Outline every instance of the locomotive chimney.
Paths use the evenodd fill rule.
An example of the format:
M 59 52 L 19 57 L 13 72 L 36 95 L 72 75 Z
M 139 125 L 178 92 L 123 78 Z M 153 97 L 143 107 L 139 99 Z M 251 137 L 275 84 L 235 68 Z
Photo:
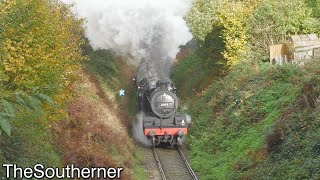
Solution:
M 167 81 L 160 80 L 156 83 L 158 83 L 158 88 L 159 86 L 160 90 L 168 90 L 168 86 L 169 82 Z

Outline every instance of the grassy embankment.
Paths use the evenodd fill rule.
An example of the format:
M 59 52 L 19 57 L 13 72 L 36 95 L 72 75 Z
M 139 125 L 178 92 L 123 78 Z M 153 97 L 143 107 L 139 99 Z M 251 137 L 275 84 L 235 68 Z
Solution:
M 302 34 L 319 34 L 319 9 L 319 0 L 289 0 L 279 1 L 273 0 L 251 1 L 220 1 L 210 0 L 195 2 L 190 12 L 185 18 L 194 36 L 200 43 L 198 50 L 179 64 L 173 74 L 173 80 L 177 82 L 180 98 L 186 101 L 189 107 L 188 112 L 193 116 L 193 125 L 190 129 L 188 140 L 190 148 L 192 165 L 204 179 L 319 179 L 320 160 L 319 145 L 319 90 L 319 59 L 302 67 L 294 65 L 273 66 L 268 63 L 270 46 L 290 42 L 291 35 Z M 293 49 L 289 49 L 289 54 L 293 54 Z M 216 69 L 217 65 L 222 65 Z
M 252 178 L 267 179 L 272 177 L 276 179 L 291 178 L 319 178 L 320 165 L 320 152 L 319 139 L 320 121 L 319 110 L 320 80 L 319 61 L 316 60 L 301 67 L 294 65 L 274 66 L 267 64 L 256 65 L 246 64 L 239 65 L 226 76 L 208 86 L 206 90 L 192 98 L 183 96 L 184 99 L 190 99 L 188 111 L 194 120 L 187 139 L 190 149 L 192 166 L 200 175 L 202 179 L 223 179 Z M 193 54 L 179 65 L 173 75 L 174 81 L 186 84 L 194 83 L 181 78 L 189 72 L 185 67 L 194 67 L 195 61 Z M 184 71 L 178 69 L 183 67 Z

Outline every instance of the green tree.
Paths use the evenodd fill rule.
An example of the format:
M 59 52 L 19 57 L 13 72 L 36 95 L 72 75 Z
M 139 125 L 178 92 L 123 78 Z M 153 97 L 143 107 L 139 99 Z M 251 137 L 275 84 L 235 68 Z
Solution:
M 221 0 L 206 0 L 208 1 L 203 0 L 200 0 L 196 1 L 186 17 L 185 18 L 188 25 L 194 37 L 202 41 L 204 41 L 206 37 L 213 29 L 214 28 L 214 24 L 218 22 L 218 18 L 217 14 L 219 10 L 221 7 L 223 1 Z
M 317 18 L 320 18 L 320 0 L 306 0 L 307 5 L 311 8 L 312 8 L 313 12 L 313 16 Z

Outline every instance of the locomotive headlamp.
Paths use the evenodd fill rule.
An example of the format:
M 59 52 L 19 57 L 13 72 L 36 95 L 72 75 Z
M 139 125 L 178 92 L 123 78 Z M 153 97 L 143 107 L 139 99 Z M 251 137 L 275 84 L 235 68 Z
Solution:
M 181 138 L 184 134 L 182 130 L 179 130 L 178 133 L 178 134 Z
M 152 129 L 149 133 L 150 136 L 153 137 L 155 136 L 155 133 Z

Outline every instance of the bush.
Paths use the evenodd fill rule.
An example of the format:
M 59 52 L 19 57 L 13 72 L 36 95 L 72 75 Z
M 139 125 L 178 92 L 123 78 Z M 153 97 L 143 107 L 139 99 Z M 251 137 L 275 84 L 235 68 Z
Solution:
M 226 62 L 221 52 L 223 51 L 225 45 L 221 36 L 221 27 L 216 27 L 205 40 L 204 42 L 199 43 L 195 41 L 195 47 L 192 47 L 194 51 L 188 56 L 180 62 L 177 66 L 173 68 L 172 79 L 176 84 L 179 87 L 178 92 L 180 98 L 189 98 L 202 91 L 207 88 L 214 81 L 226 74 L 227 66 Z M 189 80 L 185 81 L 185 76 L 189 76 Z M 197 72 L 196 74 L 193 72 Z

